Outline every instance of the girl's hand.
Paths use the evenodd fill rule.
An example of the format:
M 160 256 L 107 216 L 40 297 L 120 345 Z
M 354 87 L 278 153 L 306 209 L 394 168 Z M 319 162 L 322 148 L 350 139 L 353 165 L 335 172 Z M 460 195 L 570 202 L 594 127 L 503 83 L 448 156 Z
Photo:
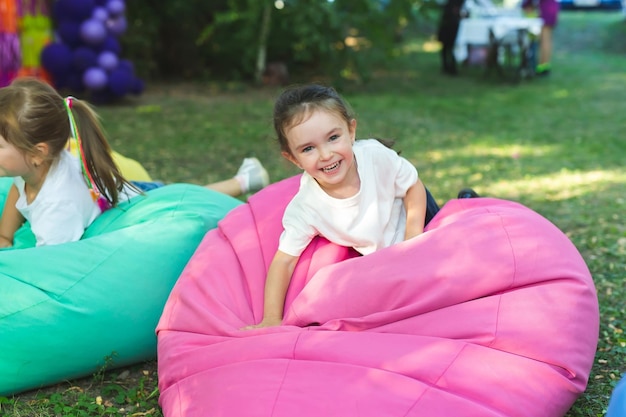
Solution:
M 13 246 L 12 241 L 2 236 L 0 236 L 0 248 L 6 248 L 11 247 Z
M 282 323 L 282 319 L 278 318 L 264 318 L 261 322 L 255 325 L 246 326 L 241 329 L 244 330 L 248 330 L 260 328 L 269 327 L 280 326 Z

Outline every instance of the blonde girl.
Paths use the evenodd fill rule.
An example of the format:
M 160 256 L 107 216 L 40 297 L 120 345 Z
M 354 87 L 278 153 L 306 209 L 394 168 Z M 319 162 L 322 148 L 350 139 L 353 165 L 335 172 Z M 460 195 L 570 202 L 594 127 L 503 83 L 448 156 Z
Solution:
M 0 89 L 0 176 L 13 177 L 14 181 L 8 193 L 0 223 L 0 247 L 12 246 L 15 232 L 25 221 L 29 222 L 38 246 L 57 244 L 79 240 L 88 226 L 105 210 L 139 193 L 120 173 L 111 156 L 111 151 L 96 114 L 86 102 L 70 97 L 63 99 L 54 88 L 42 81 L 30 78 L 15 79 L 9 86 Z M 68 141 L 71 137 L 77 139 L 79 158 L 68 151 Z

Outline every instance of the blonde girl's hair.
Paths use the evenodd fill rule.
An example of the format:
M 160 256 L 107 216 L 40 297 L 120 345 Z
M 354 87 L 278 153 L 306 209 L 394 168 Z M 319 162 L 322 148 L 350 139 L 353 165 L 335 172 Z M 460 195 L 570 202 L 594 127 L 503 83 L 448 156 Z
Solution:
M 322 110 L 335 114 L 349 124 L 356 116 L 347 101 L 340 96 L 334 88 L 317 84 L 308 84 L 306 85 L 295 85 L 290 87 L 283 91 L 276 101 L 274 106 L 273 119 L 274 128 L 281 151 L 291 154 L 287 137 L 285 132 L 309 118 L 313 111 Z M 377 139 L 386 146 L 391 148 L 393 145 L 393 140 L 383 139 Z
M 72 134 L 66 101 L 54 88 L 39 79 L 31 78 L 18 78 L 8 86 L 0 89 L 0 134 L 11 144 L 26 154 L 34 155 L 36 151 L 35 146 L 39 143 L 46 143 L 49 149 L 48 160 L 52 163 L 66 147 Z M 98 115 L 86 101 L 72 98 L 70 108 L 82 141 L 82 153 L 84 165 L 89 172 L 96 187 L 111 206 L 116 206 L 119 200 L 119 194 L 125 185 L 132 185 L 120 172 L 111 155 L 111 150 L 100 123 Z

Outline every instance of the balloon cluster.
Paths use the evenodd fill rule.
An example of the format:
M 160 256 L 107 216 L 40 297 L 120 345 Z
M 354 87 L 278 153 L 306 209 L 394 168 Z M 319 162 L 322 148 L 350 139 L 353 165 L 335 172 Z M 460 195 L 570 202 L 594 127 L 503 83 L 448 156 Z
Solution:
M 135 76 L 132 62 L 120 58 L 121 46 L 118 38 L 128 29 L 125 13 L 126 6 L 124 0 L 56 0 L 53 5 L 53 17 L 56 23 L 56 41 L 46 46 L 41 53 L 41 64 L 51 75 L 57 88 L 66 88 L 78 92 L 88 90 L 94 98 L 100 101 L 110 101 L 130 93 L 139 95 L 143 90 L 143 81 Z

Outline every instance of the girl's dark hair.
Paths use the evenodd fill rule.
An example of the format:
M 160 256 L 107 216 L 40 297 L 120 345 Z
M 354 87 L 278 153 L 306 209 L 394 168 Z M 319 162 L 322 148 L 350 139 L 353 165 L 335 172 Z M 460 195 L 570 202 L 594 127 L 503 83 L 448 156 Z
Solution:
M 31 78 L 18 78 L 8 86 L 0 89 L 0 133 L 6 140 L 25 154 L 36 154 L 35 146 L 39 143 L 47 143 L 49 150 L 49 163 L 57 158 L 66 147 L 71 136 L 71 130 L 65 101 L 54 88 L 39 79 Z M 132 186 L 121 174 L 111 155 L 111 150 L 96 113 L 87 102 L 73 98 L 71 109 L 82 141 L 85 163 L 98 189 L 111 205 L 117 205 L 120 192 L 125 184 Z
M 279 145 L 282 151 L 291 153 L 285 132 L 294 126 L 299 124 L 306 119 L 316 110 L 325 110 L 336 114 L 348 123 L 355 117 L 347 102 L 331 87 L 314 84 L 301 86 L 293 86 L 285 90 L 275 102 L 273 118 L 274 127 Z
M 282 151 L 291 154 L 288 141 L 285 132 L 291 128 L 301 123 L 305 120 L 316 110 L 325 110 L 336 114 L 348 123 L 355 118 L 355 114 L 349 105 L 337 92 L 334 88 L 317 84 L 309 84 L 307 85 L 298 85 L 292 86 L 283 91 L 276 101 L 274 106 L 273 119 L 274 128 L 277 135 L 277 140 Z M 389 148 L 393 147 L 394 141 L 386 139 L 376 139 Z

